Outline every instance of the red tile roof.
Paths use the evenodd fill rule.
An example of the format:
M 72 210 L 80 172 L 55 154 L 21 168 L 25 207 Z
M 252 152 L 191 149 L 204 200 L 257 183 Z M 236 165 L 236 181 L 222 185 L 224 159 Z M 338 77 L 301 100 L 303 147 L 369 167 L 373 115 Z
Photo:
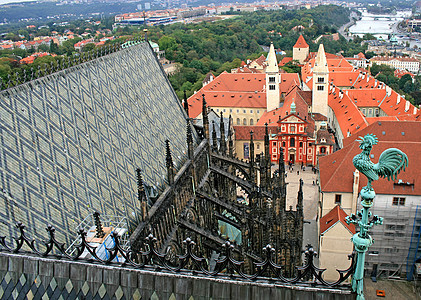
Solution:
M 265 126 L 233 126 L 235 133 L 235 140 L 250 140 L 250 131 L 253 131 L 253 139 L 256 140 L 264 140 L 265 132 Z
M 341 92 L 338 88 L 334 88 L 329 90 L 328 103 L 329 107 L 333 110 L 344 137 L 347 137 L 348 133 L 352 134 L 361 129 L 366 127 L 368 124 L 366 121 L 364 116 L 353 101 L 346 94 Z
M 296 112 L 295 116 L 302 119 L 308 118 L 308 104 L 301 97 L 297 97 L 297 95 L 300 91 L 297 85 L 294 89 L 289 92 L 286 96 L 283 104 L 280 108 L 264 113 L 258 121 L 257 125 L 262 126 L 266 123 L 270 126 L 278 126 L 278 122 L 280 119 L 282 120 L 291 116 L 291 104 L 294 102 L 296 106 Z
M 416 76 L 412 73 L 408 71 L 399 69 L 395 69 L 394 74 L 395 77 L 401 78 L 405 75 L 408 74 L 413 78 Z
M 295 45 L 294 44 L 293 48 L 308 48 L 309 46 L 306 42 L 303 36 L 301 34 L 297 41 Z
M 345 220 L 345 219 L 348 215 L 346 214 L 344 210 L 341 209 L 339 205 L 337 205 L 328 213 L 320 219 L 320 234 L 323 234 L 339 222 L 340 222 L 353 234 L 357 233 L 356 232 L 354 224 L 347 224 Z
M 291 57 L 283 57 L 281 61 L 280 61 L 278 65 L 281 67 L 288 63 L 292 61 L 294 59 Z
M 266 74 L 240 73 L 231 73 L 223 72 L 216 78 L 193 95 L 188 99 L 189 109 L 189 114 L 191 118 L 195 118 L 201 113 L 202 107 L 202 94 L 204 94 L 209 107 L 228 107 L 251 108 L 259 108 L 266 109 L 266 92 L 264 88 L 266 83 Z M 299 74 L 294 73 L 283 73 L 281 76 L 280 89 L 280 93 L 287 93 L 294 86 L 300 84 Z
M 411 188 L 394 184 L 394 181 L 388 181 L 382 178 L 372 183 L 373 187 L 377 194 L 398 195 L 421 195 L 421 172 L 419 172 L 419 165 L 421 165 L 421 157 L 419 154 L 421 151 L 421 122 L 409 121 L 383 121 L 374 123 L 362 130 L 356 135 L 350 137 L 344 140 L 344 148 L 334 153 L 319 159 L 320 177 L 320 184 L 322 192 L 341 192 L 352 193 L 353 183 L 353 173 L 355 169 L 352 162 L 353 157 L 361 152 L 359 148 L 359 144 L 356 140 L 359 136 L 363 136 L 368 133 L 373 133 L 378 137 L 379 141 L 378 145 L 374 146 L 371 152 L 374 155 L 373 162 L 377 162 L 381 153 L 388 148 L 397 148 L 406 153 L 409 159 L 409 164 L 405 171 L 398 174 L 398 180 L 400 179 L 404 182 L 415 183 Z M 367 184 L 367 180 L 365 176 L 361 174 L 359 184 L 360 188 Z

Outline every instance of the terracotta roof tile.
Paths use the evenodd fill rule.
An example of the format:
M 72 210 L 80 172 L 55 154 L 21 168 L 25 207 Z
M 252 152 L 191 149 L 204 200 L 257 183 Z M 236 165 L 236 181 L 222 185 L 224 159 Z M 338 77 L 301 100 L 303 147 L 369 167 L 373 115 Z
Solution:
M 264 140 L 265 132 L 265 126 L 233 126 L 235 133 L 235 139 L 238 140 L 250 140 L 250 131 L 253 131 L 253 136 L 254 140 Z
M 266 109 L 266 92 L 264 89 L 266 82 L 266 74 L 240 73 L 231 73 L 223 72 L 211 82 L 197 92 L 188 99 L 189 109 L 189 114 L 191 118 L 195 118 L 201 113 L 202 107 L 202 94 L 204 94 L 209 107 L 230 107 L 253 108 L 259 108 Z M 280 89 L 280 93 L 286 93 L 295 86 L 300 84 L 299 74 L 294 73 L 285 73 L 281 75 Z
M 340 221 L 352 234 L 355 234 L 356 232 L 354 224 L 347 224 L 345 220 L 345 219 L 348 215 L 346 214 L 344 210 L 341 209 L 339 205 L 337 205 L 328 213 L 320 219 L 320 234 L 323 234 Z
M 291 104 L 294 102 L 296 106 L 296 116 L 304 120 L 306 117 L 308 120 L 308 105 L 301 97 L 297 97 L 297 93 L 299 92 L 299 88 L 297 87 L 286 95 L 283 105 L 279 108 L 268 112 L 265 112 L 258 121 L 257 125 L 262 126 L 266 123 L 270 126 L 278 126 L 278 121 L 286 118 L 291 115 Z
M 339 90 L 340 89 L 335 88 L 329 92 L 328 104 L 334 112 L 344 137 L 347 137 L 348 133 L 352 134 L 364 128 L 368 125 L 363 114 L 349 97 L 349 96 Z
M 359 144 L 356 140 L 359 136 L 363 136 L 368 133 L 373 133 L 379 138 L 379 144 L 375 146 L 371 152 L 374 156 L 373 161 L 377 163 L 379 157 L 382 152 L 388 148 L 398 148 L 407 154 L 409 159 L 409 164 L 405 171 L 398 174 L 398 180 L 400 179 L 404 182 L 414 183 L 411 189 L 404 186 L 395 185 L 393 181 L 388 181 L 382 178 L 372 183 L 373 187 L 377 194 L 406 195 L 421 195 L 421 184 L 416 184 L 421 182 L 421 173 L 418 168 L 421 163 L 421 157 L 419 154 L 421 150 L 421 122 L 407 121 L 383 121 L 374 123 L 362 130 L 356 135 L 350 137 L 344 140 L 344 148 L 334 153 L 319 159 L 320 177 L 320 184 L 322 192 L 341 192 L 352 193 L 353 181 L 353 173 L 355 169 L 352 162 L 353 157 L 361 152 L 359 148 Z M 361 174 L 359 184 L 360 188 L 367 184 L 367 180 L 365 176 Z
M 297 41 L 295 45 L 294 44 L 293 48 L 308 48 L 309 46 L 306 42 L 303 36 L 301 34 Z
M 281 67 L 288 63 L 292 61 L 294 59 L 291 57 L 283 57 L 281 61 L 280 61 L 278 65 Z

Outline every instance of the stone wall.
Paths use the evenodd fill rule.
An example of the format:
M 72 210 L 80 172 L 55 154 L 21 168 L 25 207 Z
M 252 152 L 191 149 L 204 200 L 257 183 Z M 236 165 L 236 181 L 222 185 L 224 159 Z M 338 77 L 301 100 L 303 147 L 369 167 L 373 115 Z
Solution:
M 73 299 L 130 299 L 225 299 L 290 299 L 305 300 L 309 299 L 338 300 L 348 300 L 355 299 L 349 288 L 323 288 L 306 285 L 271 284 L 267 280 L 245 281 L 229 279 L 220 276 L 212 278 L 179 273 L 168 273 L 156 271 L 142 270 L 80 262 L 74 262 L 62 259 L 41 258 L 32 256 L 0 252 L 0 299 L 7 299 L 12 298 L 43 299 Z

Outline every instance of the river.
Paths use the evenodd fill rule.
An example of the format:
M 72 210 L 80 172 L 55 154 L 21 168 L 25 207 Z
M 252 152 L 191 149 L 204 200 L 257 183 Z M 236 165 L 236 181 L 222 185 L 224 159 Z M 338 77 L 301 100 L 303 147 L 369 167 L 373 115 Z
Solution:
M 365 33 L 369 33 L 373 34 L 376 38 L 380 39 L 387 40 L 389 34 L 394 33 L 396 34 L 397 38 L 400 43 L 409 42 L 411 46 L 418 45 L 416 46 L 421 47 L 421 41 L 409 40 L 410 39 L 397 31 L 397 24 L 402 21 L 407 17 L 411 16 L 411 10 L 399 11 L 394 15 L 390 14 L 381 14 L 383 15 L 372 14 L 368 13 L 365 9 L 360 11 L 362 14 L 362 18 L 349 28 L 349 33 L 362 37 Z

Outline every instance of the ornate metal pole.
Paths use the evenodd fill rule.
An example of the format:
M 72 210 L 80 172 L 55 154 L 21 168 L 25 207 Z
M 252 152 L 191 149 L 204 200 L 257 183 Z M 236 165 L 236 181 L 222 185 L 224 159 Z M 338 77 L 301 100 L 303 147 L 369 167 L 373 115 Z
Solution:
M 377 165 L 370 161 L 370 153 L 373 145 L 377 145 L 378 141 L 376 136 L 372 134 L 368 134 L 359 140 L 362 152 L 354 157 L 353 163 L 356 168 L 368 178 L 368 185 L 364 187 L 360 191 L 362 210 L 356 214 L 352 214 L 345 219 L 347 223 L 359 224 L 360 232 L 355 234 L 351 239 L 354 245 L 357 256 L 355 269 L 352 278 L 352 290 L 357 293 L 357 300 L 364 300 L 363 287 L 363 283 L 365 259 L 365 254 L 370 246 L 373 244 L 373 240 L 367 231 L 374 225 L 383 224 L 383 218 L 375 215 L 371 218 L 372 213 L 368 211 L 373 205 L 373 201 L 376 195 L 374 190 L 371 185 L 372 180 L 377 180 L 381 177 L 394 180 L 396 179 L 401 170 L 405 170 L 408 164 L 408 157 L 401 150 L 394 148 L 386 149 L 380 156 Z

